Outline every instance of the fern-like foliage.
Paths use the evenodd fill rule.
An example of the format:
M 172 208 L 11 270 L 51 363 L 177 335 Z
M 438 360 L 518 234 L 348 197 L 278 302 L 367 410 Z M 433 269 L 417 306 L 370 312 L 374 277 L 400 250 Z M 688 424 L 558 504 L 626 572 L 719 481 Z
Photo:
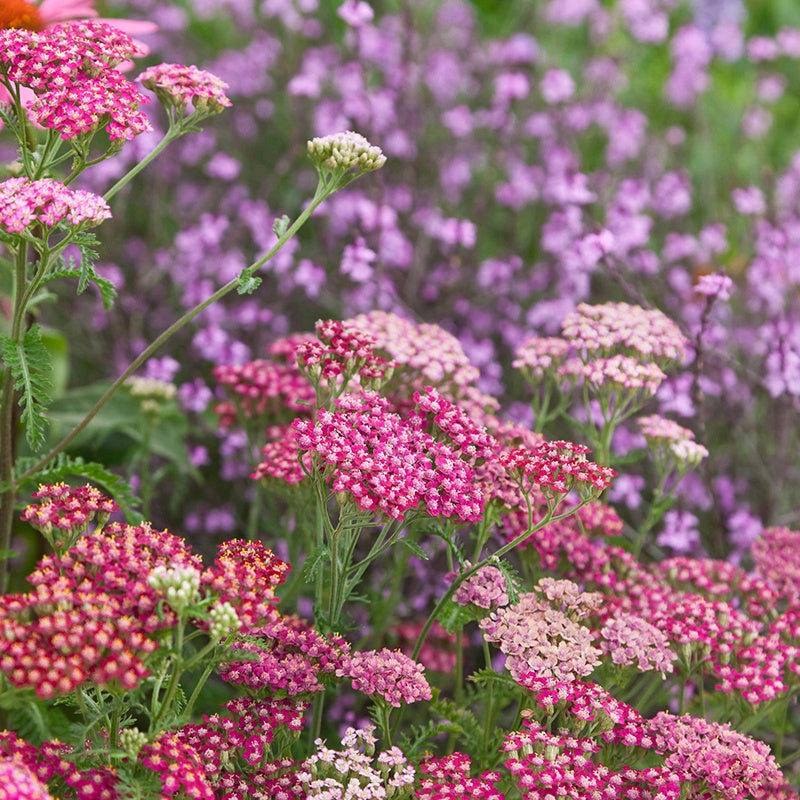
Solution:
M 70 242 L 79 248 L 81 256 L 80 264 L 76 264 L 74 259 L 65 260 L 60 258 L 55 266 L 44 279 L 42 283 L 48 283 L 61 278 L 78 279 L 77 294 L 81 294 L 88 288 L 89 284 L 95 285 L 99 291 L 104 308 L 108 310 L 112 306 L 117 293 L 114 284 L 109 280 L 99 275 L 93 266 L 98 254 L 93 248 L 97 241 L 95 235 L 89 232 L 81 232 Z
M 0 351 L 5 365 L 11 370 L 14 390 L 20 393 L 19 404 L 23 409 L 20 419 L 24 426 L 28 443 L 32 450 L 38 450 L 44 441 L 47 427 L 46 408 L 50 402 L 52 361 L 50 354 L 42 341 L 40 326 L 35 325 L 26 331 L 21 343 L 5 335 L 0 336 Z
M 61 454 L 49 464 L 24 480 L 18 482 L 17 488 L 21 493 L 33 489 L 41 483 L 74 482 L 76 478 L 82 481 L 87 481 L 102 487 L 117 503 L 129 524 L 138 522 L 142 516 L 138 513 L 139 502 L 130 485 L 123 479 L 99 463 L 85 461 L 79 457 L 73 457 Z M 33 463 L 33 459 L 20 459 L 17 465 L 17 473 L 24 473 Z

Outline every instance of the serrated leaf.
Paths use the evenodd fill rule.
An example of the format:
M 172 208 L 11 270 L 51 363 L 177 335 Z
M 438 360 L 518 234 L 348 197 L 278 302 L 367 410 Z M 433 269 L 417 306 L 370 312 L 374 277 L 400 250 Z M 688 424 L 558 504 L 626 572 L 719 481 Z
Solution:
M 412 539 L 406 537 L 402 537 L 397 540 L 399 544 L 407 548 L 416 556 L 422 560 L 428 561 L 430 557 L 421 547 L 417 542 Z
M 44 441 L 47 427 L 46 408 L 51 399 L 51 379 L 52 363 L 50 354 L 42 342 L 40 326 L 34 325 L 25 333 L 20 343 L 7 336 L 0 337 L 0 345 L 3 361 L 10 368 L 14 382 L 14 390 L 20 392 L 19 404 L 23 409 L 20 419 L 25 427 L 26 438 L 32 450 L 37 450 Z
M 280 217 L 275 219 L 273 226 L 273 231 L 279 238 L 285 235 L 290 223 L 290 219 L 288 215 L 285 214 Z
M 244 294 L 251 294 L 258 288 L 262 281 L 262 279 L 255 276 L 255 269 L 252 267 L 248 267 L 239 275 L 238 282 L 237 293 L 241 295 Z
M 304 577 L 308 582 L 312 582 L 317 576 L 322 567 L 323 562 L 330 560 L 330 555 L 328 549 L 325 545 L 319 545 L 309 554 L 304 563 L 302 569 L 302 573 Z
M 86 264 L 80 268 L 70 265 L 57 268 L 50 272 L 43 283 L 62 278 L 78 279 L 77 294 L 83 293 L 90 282 L 95 285 L 99 292 L 103 306 L 106 310 L 112 307 L 117 294 L 114 284 L 109 280 L 99 275 L 91 264 Z

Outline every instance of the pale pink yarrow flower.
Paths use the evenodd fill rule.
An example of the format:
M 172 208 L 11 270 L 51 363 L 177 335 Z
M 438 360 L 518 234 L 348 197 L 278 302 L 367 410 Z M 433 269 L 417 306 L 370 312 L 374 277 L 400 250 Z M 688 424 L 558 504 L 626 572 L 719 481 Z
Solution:
M 666 376 L 656 363 L 643 363 L 635 357 L 617 354 L 608 358 L 596 358 L 584 364 L 579 358 L 569 359 L 557 369 L 559 375 L 587 382 L 595 389 L 609 385 L 630 391 L 642 391 L 648 395 L 654 395 Z
M 562 362 L 566 356 L 569 349 L 569 343 L 564 339 L 556 337 L 534 337 L 524 342 L 516 351 L 516 359 L 511 363 L 513 367 L 522 370 L 524 375 L 530 379 L 540 380 L 547 373 Z
M 580 625 L 542 599 L 535 593 L 521 594 L 516 604 L 498 609 L 482 620 L 479 625 L 488 641 L 495 643 L 506 656 L 506 667 L 515 680 L 528 673 L 545 677 L 554 676 L 560 680 L 571 681 L 589 675 L 600 662 L 602 651 L 593 645 L 593 632 L 588 628 Z
M 581 354 L 584 358 L 608 356 L 621 352 L 643 361 L 654 361 L 661 365 L 682 360 L 688 344 L 678 325 L 657 309 L 647 309 L 630 304 L 609 302 L 597 305 L 581 303 L 562 321 L 562 333 Z
M 25 178 L 12 178 L 0 183 L 0 226 L 8 233 L 21 233 L 31 225 L 39 224 L 49 228 L 64 223 L 77 227 L 92 227 L 111 217 L 111 211 L 103 198 L 86 191 L 69 189 L 62 183 L 49 179 L 31 181 Z
M 661 631 L 641 617 L 633 614 L 623 613 L 607 621 L 600 631 L 600 648 L 611 656 L 613 663 L 623 666 L 635 664 L 639 671 L 660 671 L 663 677 L 673 671 L 673 661 L 677 659 L 677 654 L 670 649 L 668 637 Z

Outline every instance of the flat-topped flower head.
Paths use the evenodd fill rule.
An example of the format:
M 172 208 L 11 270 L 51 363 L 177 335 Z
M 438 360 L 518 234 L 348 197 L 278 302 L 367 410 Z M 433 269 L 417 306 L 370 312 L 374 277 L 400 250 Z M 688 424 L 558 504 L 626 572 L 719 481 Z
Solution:
M 559 376 L 586 383 L 596 392 L 607 390 L 621 391 L 625 393 L 634 393 L 650 396 L 654 395 L 667 376 L 656 363 L 644 363 L 636 357 L 619 354 L 608 357 L 594 358 L 587 362 L 579 358 L 569 358 L 559 366 L 557 371 Z
M 479 608 L 490 610 L 509 604 L 508 587 L 506 578 L 500 569 L 492 564 L 487 564 L 460 584 L 453 595 L 453 600 L 461 606 L 473 605 Z M 465 561 L 464 570 L 469 569 L 471 564 Z
M 694 441 L 695 437 L 691 430 L 659 415 L 649 415 L 637 419 L 637 423 L 651 448 L 655 450 L 657 458 L 668 456 L 672 459 L 680 471 L 695 468 L 702 460 L 708 456 L 708 450 L 702 445 Z
M 183 113 L 191 105 L 198 114 L 209 115 L 221 113 L 223 109 L 232 105 L 224 90 L 229 88 L 227 83 L 210 72 L 200 69 L 193 65 L 187 66 L 177 64 L 163 63 L 146 69 L 137 79 L 144 87 L 154 92 L 163 106 L 172 107 Z
M 792 530 L 787 527 L 777 526 L 764 529 L 751 547 L 751 551 L 757 573 L 786 597 L 797 598 L 800 593 L 800 532 Z
M 316 386 L 323 380 L 333 386 L 345 387 L 356 375 L 364 388 L 374 388 L 390 375 L 393 369 L 392 362 L 375 353 L 376 343 L 369 334 L 347 323 L 336 320 L 318 320 L 315 327 L 318 339 L 300 342 L 296 349 L 297 363 L 302 373 Z
M 0 30 L 0 76 L 26 90 L 32 90 L 32 99 L 23 99 L 31 119 L 40 126 L 54 130 L 65 140 L 92 134 L 104 127 L 112 143 L 130 139 L 151 128 L 149 120 L 138 108 L 148 100 L 140 91 L 115 68 L 119 63 L 146 52 L 119 28 L 97 21 L 65 23 L 40 33 L 18 29 Z
M 677 717 L 667 712 L 660 712 L 651 720 L 656 743 L 654 749 L 666 756 L 665 765 L 669 767 L 685 781 L 704 787 L 708 795 L 741 800 L 752 797 L 767 798 L 793 796 L 784 794 L 788 789 L 788 784 L 768 744 L 735 731 L 729 724 L 722 724 L 687 715 Z
M 26 507 L 21 517 L 44 536 L 57 552 L 62 552 L 80 536 L 88 531 L 90 523 L 94 522 L 96 532 L 100 531 L 112 514 L 118 510 L 118 504 L 90 485 L 74 488 L 64 483 L 42 485 L 32 494 L 32 499 L 39 500 L 38 504 L 31 504 Z
M 452 399 L 461 398 L 480 376 L 479 371 L 469 360 L 458 339 L 438 325 L 427 323 L 417 323 L 390 312 L 376 310 L 355 317 L 345 322 L 373 336 L 378 348 L 388 353 L 396 365 L 391 387 L 397 386 L 400 401 L 413 395 L 413 391 L 433 383 L 440 392 Z
M 673 671 L 673 663 L 677 657 L 676 653 L 670 649 L 667 636 L 640 616 L 626 613 L 622 613 L 606 621 L 600 632 L 600 646 L 603 651 L 611 656 L 613 663 L 623 666 L 635 664 L 638 670 L 643 672 L 651 670 L 661 672 L 662 677 Z
M 530 448 L 520 447 L 507 450 L 498 457 L 499 462 L 518 483 L 523 492 L 531 492 L 534 486 L 551 495 L 564 495 L 575 489 L 583 496 L 600 493 L 608 487 L 616 473 L 612 468 L 600 466 L 586 458 L 589 449 L 584 446 L 566 441 L 553 441 L 534 446 Z
M 608 303 L 597 305 L 582 303 L 562 321 L 562 332 L 584 359 L 606 357 L 620 353 L 631 356 L 641 361 L 665 364 L 682 361 L 688 342 L 676 324 L 660 311 L 622 303 Z
M 111 217 L 110 208 L 103 198 L 87 191 L 72 189 L 57 181 L 50 179 L 30 180 L 21 177 L 8 179 L 0 183 L 0 228 L 7 233 L 24 233 L 34 225 L 49 228 L 70 226 L 87 228 L 99 225 L 102 221 Z
M 364 136 L 352 131 L 346 131 L 312 139 L 306 144 L 309 156 L 320 171 L 338 175 L 354 172 L 356 175 L 378 169 L 385 164 L 386 158 L 379 147 L 370 144 Z
M 524 342 L 516 351 L 512 366 L 521 370 L 527 380 L 538 382 L 561 364 L 568 354 L 570 347 L 569 342 L 565 339 L 557 337 L 534 337 Z
M 515 680 L 529 673 L 543 677 L 554 676 L 560 680 L 571 681 L 590 674 L 600 662 L 601 651 L 593 645 L 594 635 L 590 629 L 577 623 L 534 593 L 521 594 L 517 603 L 496 610 L 478 623 L 487 640 L 495 643 L 506 656 L 506 667 Z
M 370 696 L 377 695 L 392 706 L 398 707 L 421 700 L 431 700 L 431 689 L 424 675 L 423 666 L 401 652 L 385 648 L 379 651 L 357 652 L 346 658 L 344 665 L 337 670 L 337 675 L 351 679 L 353 688 Z
M 338 398 L 335 410 L 320 409 L 317 420 L 297 418 L 292 425 L 299 452 L 314 453 L 318 467 L 334 492 L 343 493 L 363 510 L 395 519 L 403 519 L 409 511 L 420 510 L 431 516 L 451 517 L 464 522 L 478 520 L 483 514 L 483 493 L 475 484 L 473 470 L 456 449 L 436 440 L 423 428 L 424 422 L 418 416 L 404 417 L 391 410 L 387 400 L 373 391 L 360 394 L 345 394 Z

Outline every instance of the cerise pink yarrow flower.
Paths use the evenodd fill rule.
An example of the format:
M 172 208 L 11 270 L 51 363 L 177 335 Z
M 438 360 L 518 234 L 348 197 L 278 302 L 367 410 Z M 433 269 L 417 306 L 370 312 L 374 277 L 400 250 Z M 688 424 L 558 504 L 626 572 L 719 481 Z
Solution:
M 332 412 L 320 408 L 317 420 L 296 419 L 293 424 L 299 450 L 315 454 L 317 466 L 334 491 L 347 493 L 360 508 L 400 520 L 410 511 L 418 508 L 431 516 L 454 517 L 468 522 L 479 519 L 483 511 L 483 494 L 475 484 L 473 470 L 455 449 L 437 441 L 423 429 L 424 421 L 417 416 L 403 417 L 391 410 L 387 400 L 374 392 L 342 395 L 336 402 L 337 408 Z
M 40 33 L 19 29 L 0 29 L 0 83 L 8 90 L 33 93 L 21 98 L 32 120 L 42 126 L 57 131 L 64 140 L 105 128 L 111 140 L 130 139 L 150 128 L 149 120 L 138 108 L 148 99 L 114 67 L 143 52 L 129 36 L 117 28 L 95 21 L 62 24 Z

